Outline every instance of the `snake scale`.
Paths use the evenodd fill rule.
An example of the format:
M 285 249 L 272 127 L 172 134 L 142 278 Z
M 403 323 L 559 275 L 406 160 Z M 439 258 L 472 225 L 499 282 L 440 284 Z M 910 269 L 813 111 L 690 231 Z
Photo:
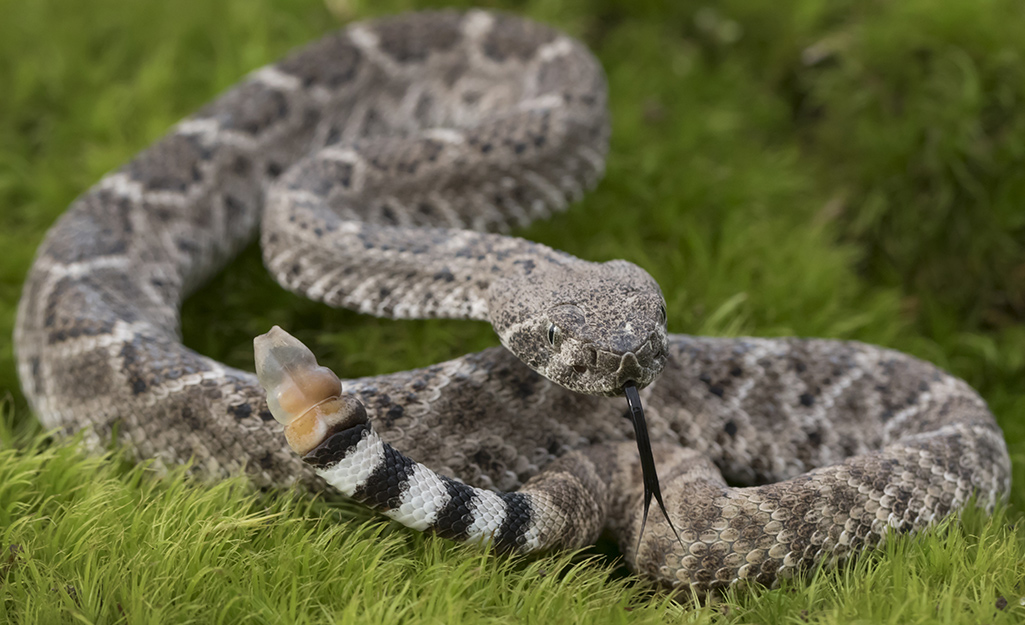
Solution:
M 592 263 L 501 233 L 561 209 L 595 184 L 602 174 L 608 138 L 605 79 L 599 64 L 581 44 L 547 27 L 509 15 L 474 11 L 418 13 L 355 24 L 254 73 L 79 197 L 45 237 L 26 281 L 14 341 L 23 388 L 43 424 L 101 443 L 114 436 L 138 455 L 171 464 L 192 459 L 197 470 L 213 476 L 245 470 L 257 485 L 333 486 L 414 528 L 518 551 L 581 547 L 607 531 L 618 541 L 632 570 L 669 587 L 705 592 L 733 584 L 771 584 L 820 563 L 835 562 L 881 541 L 889 531 L 911 532 L 954 512 L 974 496 L 988 509 L 1007 496 L 1011 465 L 1002 434 L 982 399 L 968 385 L 930 364 L 895 351 L 853 342 L 806 339 L 711 338 L 666 334 L 663 295 L 648 274 L 628 262 Z M 257 341 L 257 368 L 271 391 L 271 405 L 255 374 L 228 367 L 182 346 L 178 324 L 181 300 L 261 232 L 265 263 L 282 286 L 330 304 L 397 319 L 439 316 L 489 320 L 504 345 L 417 370 L 339 382 L 300 344 L 278 329 Z M 629 381 L 641 389 L 653 451 L 674 531 L 655 513 L 642 534 L 641 466 L 620 392 Z M 273 416 L 288 421 L 301 414 L 303 432 L 290 425 L 289 448 Z

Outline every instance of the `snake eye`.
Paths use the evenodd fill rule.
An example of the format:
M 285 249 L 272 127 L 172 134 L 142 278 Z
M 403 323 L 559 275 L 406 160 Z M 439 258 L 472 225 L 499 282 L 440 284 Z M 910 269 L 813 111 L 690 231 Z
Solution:
M 558 328 L 555 324 L 551 324 L 548 329 L 547 336 L 549 342 L 552 347 L 555 347 L 556 337 L 558 332 Z
M 660 318 L 662 325 L 667 325 L 667 311 L 664 304 L 659 307 Z

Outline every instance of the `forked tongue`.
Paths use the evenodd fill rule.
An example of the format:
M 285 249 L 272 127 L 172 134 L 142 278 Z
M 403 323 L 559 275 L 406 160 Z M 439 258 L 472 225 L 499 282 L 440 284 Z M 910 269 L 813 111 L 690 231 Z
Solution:
M 638 535 L 637 549 L 639 552 L 640 542 L 646 523 L 651 500 L 653 495 L 667 522 L 682 545 L 678 532 L 669 517 L 663 501 L 655 465 L 647 426 L 639 394 L 635 384 L 631 381 L 626 383 L 623 388 L 629 407 L 629 417 L 633 425 L 641 463 L 644 491 L 644 506 L 641 529 Z

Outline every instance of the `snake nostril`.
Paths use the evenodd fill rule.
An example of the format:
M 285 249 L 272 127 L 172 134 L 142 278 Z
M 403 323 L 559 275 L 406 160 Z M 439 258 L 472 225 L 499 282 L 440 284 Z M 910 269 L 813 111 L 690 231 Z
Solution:
M 576 373 L 581 374 L 585 373 L 588 369 L 587 366 L 583 365 L 573 365 L 573 369 Z

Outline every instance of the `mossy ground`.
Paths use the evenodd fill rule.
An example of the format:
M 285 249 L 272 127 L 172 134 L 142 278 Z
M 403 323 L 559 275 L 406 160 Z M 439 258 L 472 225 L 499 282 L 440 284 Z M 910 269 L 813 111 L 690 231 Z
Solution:
M 773 590 L 732 596 L 702 609 L 675 603 L 625 575 L 612 557 L 596 551 L 531 559 L 498 557 L 398 528 L 352 506 L 326 504 L 299 493 L 254 494 L 241 479 L 207 485 L 110 457 L 87 457 L 75 443 L 47 441 L 37 429 L 18 390 L 10 343 L 0 340 L 0 391 L 5 425 L 0 434 L 0 616 L 16 623 L 339 622 L 891 622 L 1013 623 L 1025 620 L 1025 419 L 1025 10 L 1016 0 L 906 0 L 900 3 L 809 0 L 704 3 L 645 0 L 527 0 L 488 3 L 554 23 L 588 42 L 609 71 L 614 127 L 607 177 L 596 191 L 569 212 L 521 234 L 591 259 L 628 258 L 649 269 L 665 289 L 673 331 L 725 335 L 801 335 L 859 339 L 903 349 L 947 367 L 983 392 L 1006 432 L 1016 480 L 1009 504 L 992 518 L 973 512 L 924 536 L 897 540 L 848 566 Z M 399 0 L 190 0 L 135 2 L 128 0 L 0 0 L 0 336 L 10 336 L 22 279 L 45 229 L 76 195 L 245 73 L 346 20 L 429 4 Z M 251 337 L 275 322 L 297 330 L 331 366 L 349 377 L 423 365 L 496 343 L 487 326 L 457 322 L 390 322 L 330 310 L 287 295 L 266 278 L 252 249 L 185 305 L 184 334 L 190 346 L 240 366 L 250 366 Z

